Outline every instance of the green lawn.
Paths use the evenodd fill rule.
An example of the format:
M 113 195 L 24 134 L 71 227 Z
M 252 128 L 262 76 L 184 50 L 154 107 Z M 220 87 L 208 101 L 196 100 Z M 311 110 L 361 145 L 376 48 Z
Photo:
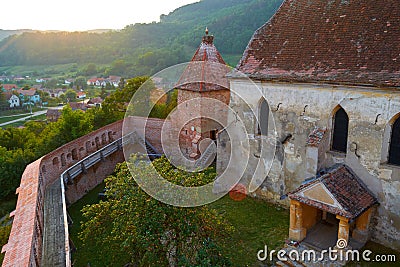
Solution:
M 81 211 L 82 208 L 86 205 L 97 203 L 99 201 L 98 197 L 98 193 L 102 191 L 105 185 L 106 184 L 102 183 L 86 195 L 80 200 L 72 205 L 68 210 L 68 214 L 69 213 L 73 221 L 73 225 L 69 227 L 69 233 L 74 244 L 77 249 L 72 255 L 72 260 L 73 264 L 77 267 L 96 266 L 97 261 L 92 256 L 94 250 L 103 249 L 107 248 L 99 248 L 93 245 L 91 247 L 90 245 L 84 246 L 80 239 L 78 237 L 80 230 L 80 225 L 83 218 Z
M 22 126 L 28 121 L 31 120 L 29 116 L 25 119 L 25 120 L 17 122 L 3 126 L 4 129 L 9 128 L 17 127 Z M 46 114 L 43 114 L 38 116 L 32 117 L 33 122 L 34 121 L 37 120 L 41 121 L 46 119 Z
M 22 118 L 27 117 L 30 115 L 28 114 L 23 114 L 25 115 L 14 116 L 8 117 L 4 117 L 0 118 L 0 124 L 3 123 L 11 121 Z
M 231 260 L 234 266 L 258 266 L 257 255 L 258 251 L 263 249 L 266 244 L 269 249 L 273 249 L 282 247 L 288 234 L 289 222 L 289 211 L 280 207 L 273 205 L 261 200 L 248 197 L 242 201 L 234 201 L 227 196 L 209 205 L 214 208 L 234 226 L 235 232 L 228 238 L 219 242 L 223 249 L 223 251 Z
M 29 114 L 30 111 L 29 111 L 25 109 L 11 109 L 9 110 L 0 110 L 0 117 L 3 117 L 15 115 Z
M 253 199 L 249 197 L 242 201 L 233 201 L 227 196 L 214 203 L 209 205 L 214 208 L 234 226 L 235 230 L 233 234 L 223 240 L 216 240 L 222 248 L 222 252 L 230 258 L 234 266 L 259 266 L 257 262 L 257 252 L 262 249 L 267 245 L 270 249 L 275 248 L 282 247 L 288 233 L 289 211 L 273 205 L 269 204 L 264 201 Z M 79 267 L 88 266 L 88 262 L 92 266 L 103 266 L 93 258 L 91 251 L 108 248 L 101 248 L 94 246 L 83 246 L 78 237 L 80 229 L 80 221 L 83 219 L 80 211 L 84 205 L 98 202 L 97 193 L 103 189 L 104 185 L 100 185 L 79 201 L 69 208 L 69 212 L 74 222 L 73 226 L 70 229 L 70 234 L 74 243 L 77 248 L 77 252 L 73 254 L 73 259 L 74 265 Z M 114 266 L 121 266 L 130 260 L 128 259 L 121 259 L 120 263 L 115 263 Z

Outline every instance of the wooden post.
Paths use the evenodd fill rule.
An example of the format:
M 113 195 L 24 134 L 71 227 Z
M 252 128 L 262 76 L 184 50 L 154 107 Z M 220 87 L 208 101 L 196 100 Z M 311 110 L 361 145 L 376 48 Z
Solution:
M 366 243 L 366 242 L 368 239 L 368 228 L 370 221 L 372 213 L 372 208 L 370 208 L 357 218 L 356 223 L 356 229 L 354 229 L 352 236 L 354 239 L 362 243 Z
M 337 215 L 336 218 L 340 220 L 339 224 L 338 235 L 338 240 L 345 240 L 346 244 L 348 244 L 349 238 L 349 222 L 348 224 L 349 219 L 339 215 Z
M 290 200 L 290 223 L 289 234 L 289 238 L 296 241 L 300 241 L 304 239 L 306 235 L 306 230 L 303 226 L 303 213 L 302 204 L 299 202 L 295 200 Z

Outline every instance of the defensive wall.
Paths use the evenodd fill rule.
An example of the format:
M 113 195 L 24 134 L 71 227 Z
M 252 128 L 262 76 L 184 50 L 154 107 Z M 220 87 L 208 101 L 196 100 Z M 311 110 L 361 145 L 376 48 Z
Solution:
M 42 261 L 44 242 L 44 229 L 46 228 L 44 214 L 50 207 L 45 207 L 45 197 L 49 188 L 60 182 L 60 175 L 78 162 L 122 137 L 123 119 L 104 127 L 64 145 L 28 165 L 22 175 L 20 185 L 16 191 L 18 197 L 16 209 L 9 215 L 14 219 L 8 243 L 1 248 L 5 256 L 2 266 L 44 266 Z M 116 164 L 124 161 L 122 150 L 118 150 L 77 177 L 72 184 L 65 184 L 65 197 L 61 198 L 66 205 L 74 203 L 101 182 L 114 170 Z M 161 149 L 160 137 L 163 120 L 131 117 L 132 125 L 146 125 L 146 133 L 145 140 L 150 143 L 154 143 L 155 149 Z M 65 248 L 61 248 L 60 253 L 65 253 L 66 257 L 65 266 L 70 265 L 68 236 L 66 236 Z M 60 192 L 64 192 L 64 183 Z

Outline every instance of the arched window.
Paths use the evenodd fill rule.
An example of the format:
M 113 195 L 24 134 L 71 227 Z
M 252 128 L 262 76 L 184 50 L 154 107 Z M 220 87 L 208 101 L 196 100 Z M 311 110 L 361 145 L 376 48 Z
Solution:
M 396 165 L 400 165 L 400 117 L 393 123 L 392 128 L 390 141 L 389 152 L 388 163 Z
M 91 149 L 91 142 L 90 141 L 86 141 L 86 154 L 88 155 Z
M 75 147 L 72 151 L 72 160 L 78 160 L 78 153 L 76 148 Z
M 95 142 L 97 151 L 101 146 L 100 141 L 100 138 L 99 137 L 95 137 Z
M 259 115 L 258 130 L 258 134 L 266 136 L 268 133 L 268 125 L 269 111 L 269 107 L 267 101 L 263 98 L 259 106 Z
M 110 130 L 108 133 L 108 137 L 110 144 L 113 140 L 114 142 L 113 135 L 113 134 Z
M 54 157 L 56 158 L 53 158 L 53 165 L 58 165 L 59 164 L 59 160 L 58 157 Z
M 61 155 L 61 165 L 64 166 L 66 165 L 66 160 L 65 155 L 63 152 Z
M 331 146 L 332 150 L 346 153 L 347 148 L 348 130 L 349 119 L 347 114 L 344 109 L 340 107 L 336 112 L 333 119 L 332 145 Z
M 101 136 L 102 141 L 102 145 L 106 145 L 107 143 L 106 133 L 103 133 Z

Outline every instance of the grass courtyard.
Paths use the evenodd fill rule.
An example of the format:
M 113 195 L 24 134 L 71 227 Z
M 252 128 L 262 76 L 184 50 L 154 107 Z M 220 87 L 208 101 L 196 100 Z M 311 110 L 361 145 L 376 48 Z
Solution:
M 222 240 L 217 241 L 222 248 L 222 252 L 230 259 L 234 266 L 259 266 L 257 260 L 257 252 L 262 249 L 266 244 L 270 248 L 277 248 L 282 246 L 288 234 L 289 211 L 285 209 L 272 205 L 260 200 L 254 199 L 248 197 L 242 201 L 234 201 L 227 196 L 209 205 L 214 208 L 234 226 L 235 230 L 232 235 Z M 74 223 L 70 230 L 71 237 L 78 251 L 71 256 L 75 266 L 104 266 L 92 256 L 94 250 L 108 249 L 89 245 L 83 246 L 78 237 L 80 229 L 80 223 L 83 218 L 80 211 L 84 205 L 98 202 L 97 194 L 103 189 L 104 185 L 100 185 L 68 209 Z M 122 260 L 113 266 L 123 266 L 130 259 L 121 259 Z
M 284 240 L 287 238 L 289 225 L 289 211 L 280 207 L 272 205 L 261 200 L 253 199 L 248 197 L 242 201 L 235 201 L 227 196 L 209 205 L 216 210 L 234 226 L 235 230 L 231 235 L 221 240 L 216 240 L 222 249 L 222 253 L 230 259 L 234 266 L 262 266 L 257 259 L 257 252 L 263 249 L 266 244 L 269 250 L 280 248 L 284 245 Z M 77 247 L 77 251 L 73 253 L 72 260 L 75 266 L 81 267 L 88 266 L 105 266 L 94 257 L 94 251 L 102 250 L 106 250 L 108 247 L 99 247 L 94 245 L 88 244 L 84 246 L 77 236 L 80 231 L 80 223 L 83 218 L 80 211 L 85 205 L 99 202 L 97 194 L 103 190 L 105 184 L 101 184 L 79 201 L 69 208 L 69 212 L 74 222 L 73 226 L 70 229 L 70 234 L 75 246 Z M 373 255 L 395 255 L 398 261 L 390 263 L 374 262 L 350 262 L 345 266 L 354 267 L 360 267 L 399 266 L 400 252 L 391 249 L 371 241 L 366 244 L 362 251 L 367 249 L 372 251 Z M 129 258 L 121 258 L 119 262 L 115 262 L 112 266 L 124 266 L 129 260 Z M 266 261 L 262 264 L 268 264 Z

